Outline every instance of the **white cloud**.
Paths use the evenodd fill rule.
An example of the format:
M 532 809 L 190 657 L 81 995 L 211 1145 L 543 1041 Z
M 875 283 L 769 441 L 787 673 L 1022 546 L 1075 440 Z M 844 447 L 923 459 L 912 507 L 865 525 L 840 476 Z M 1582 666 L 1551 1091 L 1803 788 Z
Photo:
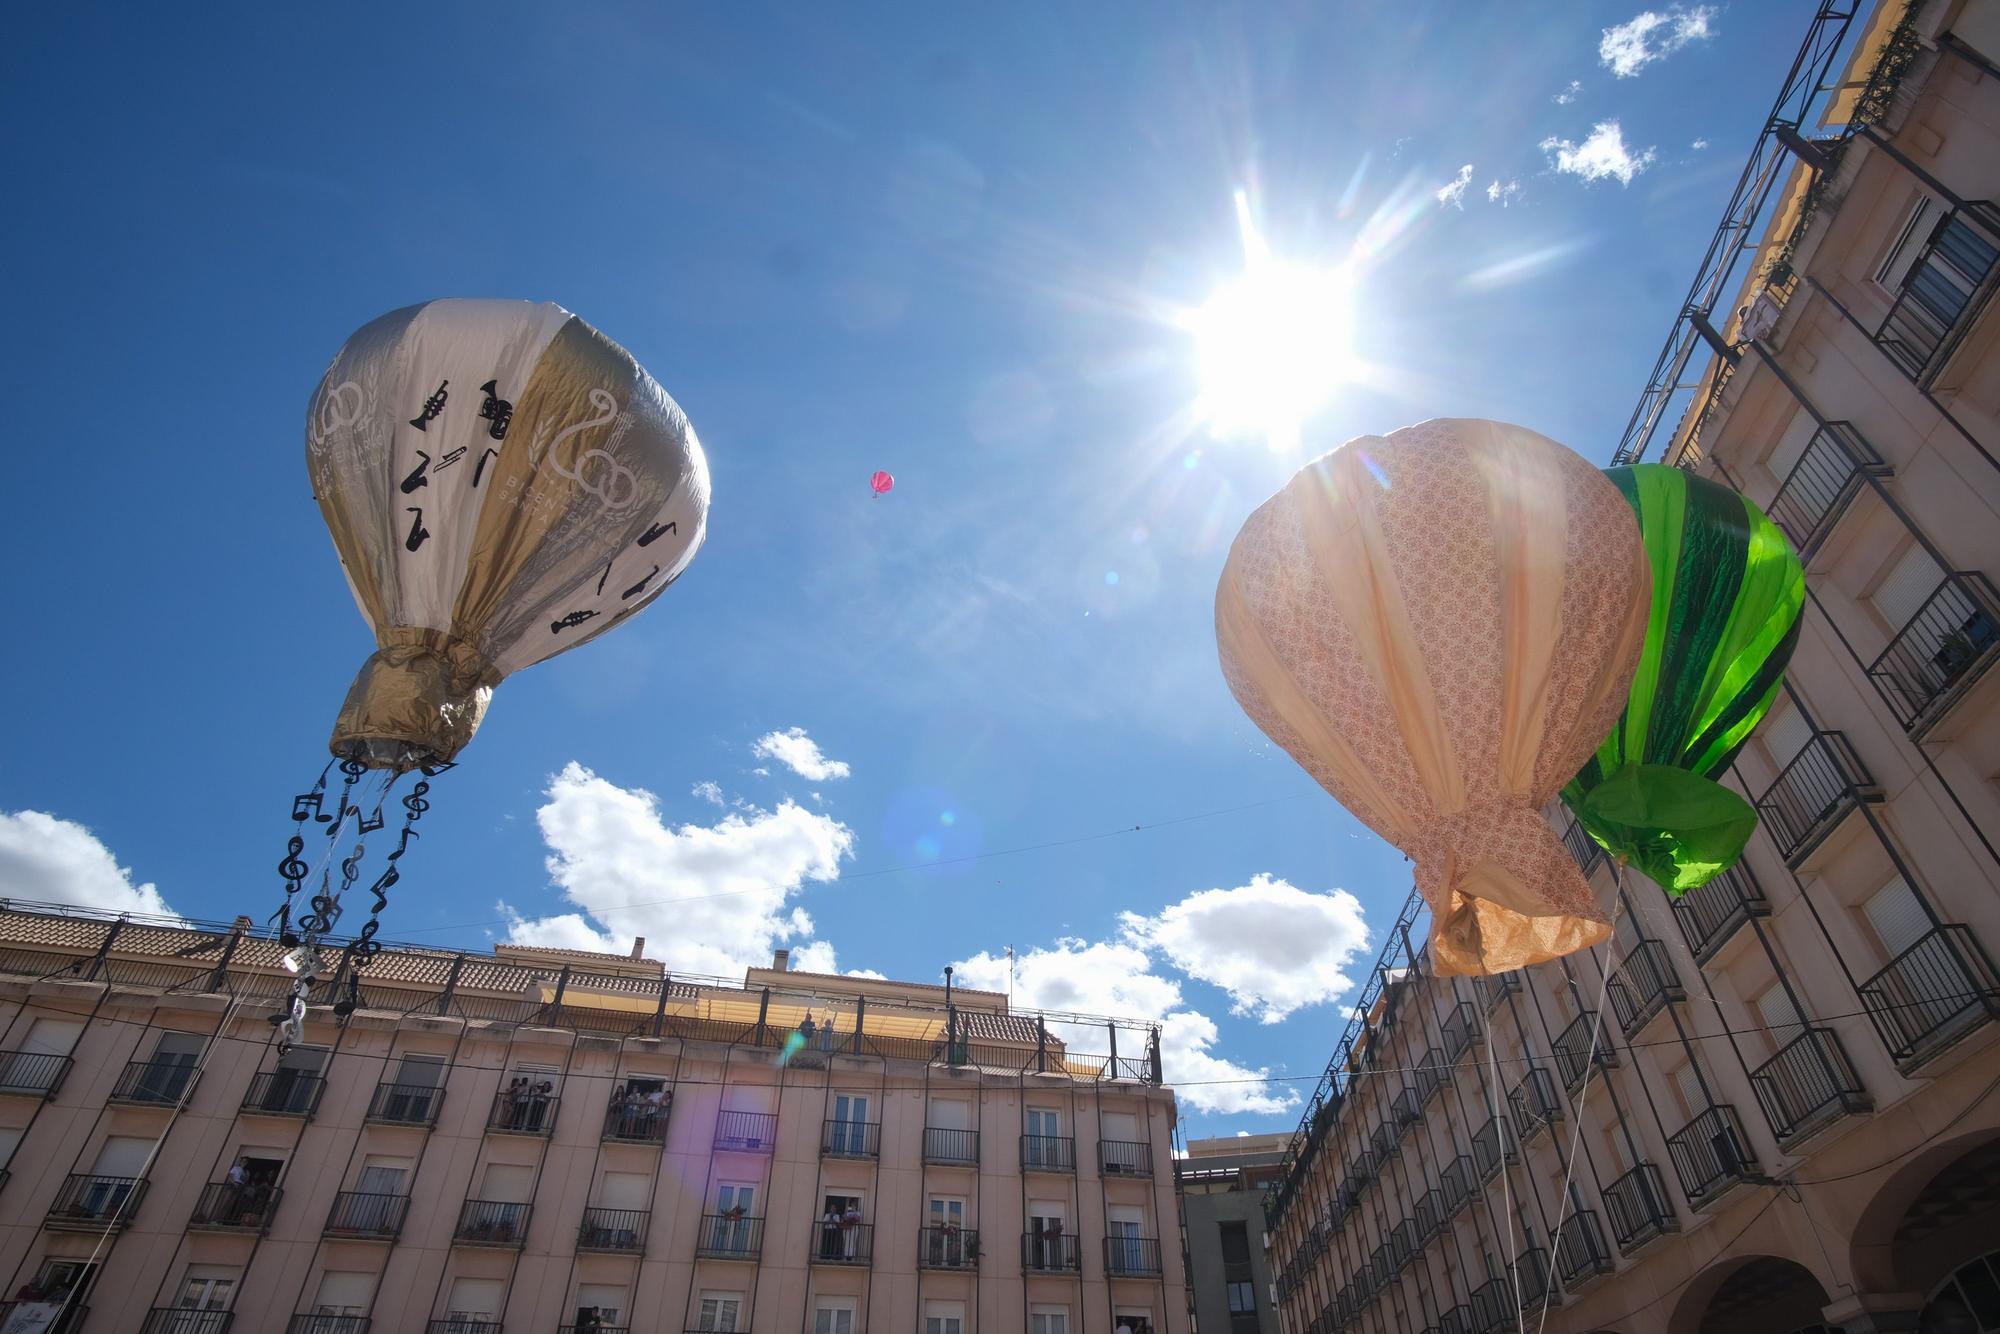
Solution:
M 1484 191 L 1489 203 L 1499 204 L 1503 209 L 1521 197 L 1522 188 L 1518 180 L 1501 181 L 1496 178 Z
M 1636 154 L 1625 146 L 1620 125 L 1616 120 L 1606 120 L 1597 124 L 1581 145 L 1553 137 L 1541 141 L 1540 148 L 1551 156 L 1554 166 L 1560 172 L 1577 175 L 1586 181 L 1615 178 L 1624 186 L 1655 161 L 1656 151 L 1650 147 Z
M 1344 890 L 1316 894 L 1261 873 L 1243 887 L 1197 891 L 1151 917 L 1126 913 L 1122 922 L 1134 941 L 1160 950 L 1180 971 L 1229 991 L 1234 1014 L 1256 1013 L 1265 1025 L 1281 1022 L 1302 1007 L 1334 1000 L 1354 985 L 1344 970 L 1369 937 L 1359 901 Z
M 1600 61 L 1619 78 L 1635 77 L 1644 67 L 1668 56 L 1690 44 L 1713 37 L 1712 21 L 1718 12 L 1710 5 L 1698 5 L 1688 9 L 1675 4 L 1664 11 L 1643 11 L 1626 23 L 1602 30 L 1599 51 Z
M 835 947 L 828 941 L 816 940 L 791 949 L 790 965 L 796 971 L 881 980 L 887 980 L 883 973 L 869 969 L 854 969 L 842 970 L 838 965 Z
M 551 852 L 546 862 L 549 874 L 581 911 L 511 922 L 510 942 L 626 953 L 632 935 L 646 935 L 649 953 L 676 971 L 725 976 L 768 963 L 775 944 L 813 934 L 811 918 L 789 900 L 809 882 L 831 881 L 855 846 L 854 833 L 840 822 L 787 800 L 770 810 L 744 805 L 711 825 L 667 826 L 652 792 L 617 787 L 574 761 L 551 779 L 536 821 Z
M 722 806 L 726 804 L 722 791 L 717 783 L 711 780 L 706 780 L 695 784 L 691 790 L 693 796 L 717 806 Z
M 1697 138 L 1691 142 L 1691 148 L 1695 151 L 1700 151 L 1706 149 L 1709 145 L 1709 141 L 1704 138 Z
M 774 731 L 760 738 L 753 744 L 752 753 L 756 758 L 775 760 L 807 780 L 816 782 L 849 777 L 851 767 L 845 762 L 827 758 L 802 727 L 795 726 L 784 732 Z
M 1560 105 L 1569 105 L 1577 100 L 1582 90 L 1581 80 L 1572 80 L 1565 88 L 1553 97 L 1554 102 Z
M 1153 961 L 1143 946 L 1131 940 L 1089 943 L 1078 939 L 1061 939 L 1052 946 L 1020 952 L 1016 957 L 1013 997 L 1016 1008 L 1071 1011 L 1160 1024 L 1164 1076 L 1186 1106 L 1203 1112 L 1280 1114 L 1298 1105 L 1298 1093 L 1284 1086 L 1261 1082 L 1270 1071 L 1239 1066 L 1211 1052 L 1220 1037 L 1213 1020 L 1184 1006 L 1180 984 L 1152 972 Z M 997 991 L 1007 988 L 1008 968 L 1006 956 L 983 952 L 953 964 L 958 978 L 967 986 Z M 1105 1033 L 1052 1023 L 1080 1052 L 1102 1054 L 1109 1046 Z
M 1440 204 L 1463 209 L 1462 199 L 1471 181 L 1474 168 L 1472 164 L 1464 164 L 1451 182 L 1435 191 L 1435 197 Z
M 112 912 L 175 916 L 153 883 L 134 885 L 129 869 L 120 867 L 109 849 L 82 825 L 42 812 L 26 810 L 13 813 L 0 812 L 0 881 L 8 897 L 81 906 Z

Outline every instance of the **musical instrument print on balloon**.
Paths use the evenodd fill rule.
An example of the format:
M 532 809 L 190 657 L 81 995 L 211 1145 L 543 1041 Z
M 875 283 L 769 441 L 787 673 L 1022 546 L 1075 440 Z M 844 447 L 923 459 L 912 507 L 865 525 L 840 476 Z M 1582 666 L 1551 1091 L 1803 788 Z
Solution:
M 413 494 L 417 489 L 428 485 L 427 473 L 431 464 L 431 456 L 423 450 L 417 450 L 416 454 L 420 462 L 402 481 L 399 488 L 403 495 Z
M 550 631 L 552 635 L 560 633 L 563 629 L 576 627 L 599 615 L 595 608 L 570 612 L 558 620 L 551 623 Z
M 436 391 L 424 400 L 419 416 L 410 420 L 409 424 L 418 430 L 427 432 L 429 422 L 441 414 L 448 400 L 447 387 L 450 381 L 446 379 L 441 381 Z
M 640 594 L 655 576 L 659 574 L 661 566 L 655 564 L 649 573 L 627 589 L 620 595 L 622 600 L 629 600 Z
M 497 377 L 486 382 L 480 387 L 485 396 L 479 414 L 480 418 L 490 423 L 488 434 L 493 440 L 504 440 L 513 416 L 513 404 L 497 396 Z
M 479 488 L 487 462 L 497 455 L 499 451 L 489 447 L 483 451 L 476 465 L 472 483 L 474 489 Z
M 677 522 L 669 522 L 664 524 L 654 524 L 643 534 L 637 540 L 636 545 L 642 548 L 648 546 L 660 537 L 669 534 L 677 534 Z
M 406 551 L 415 553 L 431 535 L 428 529 L 424 527 L 422 507 L 406 507 L 405 512 L 415 515 L 404 544 Z

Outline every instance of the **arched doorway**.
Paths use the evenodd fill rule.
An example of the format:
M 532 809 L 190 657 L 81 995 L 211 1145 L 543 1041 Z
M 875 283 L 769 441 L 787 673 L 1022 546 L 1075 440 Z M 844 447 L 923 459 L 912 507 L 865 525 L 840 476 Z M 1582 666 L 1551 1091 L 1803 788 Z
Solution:
M 1918 1334 L 2000 1334 L 2000 1251 L 1994 1251 L 1967 1263 L 1954 1272 L 1929 1295 L 1920 1321 Z
M 1719 1263 L 1687 1285 L 1668 1328 L 1675 1334 L 1824 1334 L 1822 1311 L 1829 1299 L 1821 1282 L 1810 1270 L 1796 1261 L 1772 1255 L 1756 1255 Z
M 1988 1130 L 1943 1143 L 1916 1157 L 1877 1193 L 1858 1221 L 1852 1248 L 1856 1277 L 1864 1291 L 1923 1293 L 1942 1291 L 1959 1272 L 1986 1256 L 2000 1232 L 2000 1137 Z M 1976 1271 L 1971 1281 L 1976 1292 L 1979 1280 Z

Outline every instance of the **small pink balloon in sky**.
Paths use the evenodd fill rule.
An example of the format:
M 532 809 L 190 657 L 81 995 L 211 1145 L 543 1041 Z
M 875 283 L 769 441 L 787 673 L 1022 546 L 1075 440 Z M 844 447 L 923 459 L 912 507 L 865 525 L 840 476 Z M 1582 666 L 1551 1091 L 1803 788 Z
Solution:
M 870 485 L 873 492 L 877 497 L 889 493 L 895 485 L 895 480 L 892 474 L 886 471 L 878 470 L 871 476 Z

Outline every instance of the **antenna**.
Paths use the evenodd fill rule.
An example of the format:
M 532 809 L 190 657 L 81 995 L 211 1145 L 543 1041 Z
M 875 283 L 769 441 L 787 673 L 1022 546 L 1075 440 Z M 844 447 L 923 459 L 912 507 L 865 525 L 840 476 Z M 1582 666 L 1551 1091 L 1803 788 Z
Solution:
M 1010 1010 L 1012 993 L 1014 986 L 1015 960 L 1015 949 L 1009 945 L 1004 948 L 1008 966 L 1008 975 L 1007 992 Z

